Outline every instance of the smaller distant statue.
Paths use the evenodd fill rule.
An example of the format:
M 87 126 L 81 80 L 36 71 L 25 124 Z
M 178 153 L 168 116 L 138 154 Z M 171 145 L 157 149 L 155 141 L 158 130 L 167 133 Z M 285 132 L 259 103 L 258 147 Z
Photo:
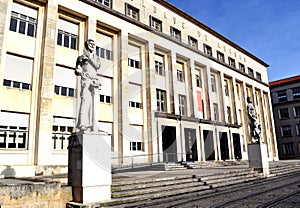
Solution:
M 95 42 L 90 39 L 85 42 L 85 47 L 82 55 L 77 58 L 75 74 L 81 77 L 80 109 L 79 110 L 77 125 L 77 128 L 82 131 L 98 131 L 95 118 L 95 112 L 94 101 L 96 93 L 99 89 L 101 85 L 98 79 L 97 74 L 97 70 L 101 67 L 100 59 L 97 55 L 93 53 L 95 49 Z
M 249 124 L 251 136 L 251 143 L 259 143 L 261 139 L 261 125 L 258 123 L 257 118 L 257 113 L 254 107 L 252 102 L 251 97 L 247 97 L 247 111 L 249 120 Z

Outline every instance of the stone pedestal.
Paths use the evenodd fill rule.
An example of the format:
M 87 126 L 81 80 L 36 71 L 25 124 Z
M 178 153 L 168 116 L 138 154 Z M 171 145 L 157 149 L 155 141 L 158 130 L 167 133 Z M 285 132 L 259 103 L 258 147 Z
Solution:
M 68 207 L 88 207 L 88 204 L 112 199 L 111 198 L 111 185 L 112 181 L 111 170 L 111 142 L 110 137 L 111 136 L 97 133 L 84 133 L 82 134 L 78 133 L 71 136 L 69 142 L 69 159 L 68 184 L 72 186 L 73 198 L 73 203 L 69 203 Z M 79 206 L 78 203 L 83 205 Z
M 257 143 L 259 144 L 249 144 L 248 147 L 248 151 L 249 167 L 253 169 L 262 173 L 265 177 L 269 176 L 269 166 L 267 150 L 267 145 L 265 144 L 261 144 Z

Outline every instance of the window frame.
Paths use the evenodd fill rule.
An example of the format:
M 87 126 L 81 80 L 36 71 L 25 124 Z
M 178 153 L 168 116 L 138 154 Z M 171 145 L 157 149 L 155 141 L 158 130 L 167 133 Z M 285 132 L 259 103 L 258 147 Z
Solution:
M 228 65 L 234 68 L 236 68 L 236 66 L 235 59 L 234 59 L 230 57 L 228 57 Z
M 180 30 L 172 26 L 170 26 L 170 33 L 171 37 L 179 41 L 182 41 L 182 35 Z M 179 34 L 174 34 L 177 33 Z
M 157 18 L 154 17 L 150 15 L 149 18 L 149 23 L 150 27 L 156 31 L 162 32 L 162 21 Z M 156 27 L 158 24 L 159 28 Z
M 282 109 L 278 109 L 279 120 L 280 119 L 289 119 L 290 118 L 289 113 L 289 112 L 288 108 L 280 108 Z M 285 112 L 282 110 L 287 110 Z
M 295 87 L 291 89 L 293 90 L 292 91 L 293 99 L 300 99 L 300 87 Z
M 277 91 L 277 94 L 278 102 L 283 102 L 287 101 L 287 94 L 286 90 L 279 90 L 281 91 Z M 282 95 L 278 95 L 281 94 L 282 93 Z
M 137 21 L 140 21 L 140 10 L 137 8 L 127 3 L 125 3 L 125 15 L 128 17 Z M 136 14 L 136 18 L 135 16 Z
M 217 51 L 217 59 L 222 62 L 225 63 L 225 57 L 224 53 L 223 53 L 219 51 Z
M 99 4 L 109 8 L 112 8 L 112 0 L 92 0 Z M 106 3 L 109 2 L 108 4 L 110 5 L 107 5 Z
M 156 89 L 156 97 L 157 107 L 157 111 L 162 112 L 167 112 L 167 101 L 166 92 L 165 90 L 157 89 Z
M 198 40 L 195 38 L 189 35 L 188 37 L 188 41 L 189 45 L 193 48 L 198 49 Z
M 292 130 L 291 125 L 284 125 L 280 127 L 281 135 L 283 137 L 292 137 Z
M 35 18 L 33 18 L 24 14 L 18 13 L 20 12 L 11 11 L 10 21 L 9 30 L 10 31 L 25 35 L 29 37 L 36 37 L 37 27 L 37 17 Z M 33 26 L 33 30 L 32 33 L 29 34 L 29 28 L 31 24 Z M 20 32 L 21 27 L 24 23 L 24 32 Z M 15 24 L 14 28 L 15 30 L 12 29 L 13 20 L 15 20 Z M 34 9 L 34 8 L 29 7 L 22 4 L 21 4 L 22 6 Z M 20 24 L 23 23 L 22 25 Z M 31 34 L 33 35 L 30 35 Z
M 212 47 L 204 43 L 203 44 L 203 49 L 204 53 L 211 57 L 213 57 L 213 54 Z
M 186 96 L 184 95 L 179 94 L 178 96 L 179 100 L 178 104 L 179 108 L 179 115 L 183 116 L 187 116 L 187 103 Z

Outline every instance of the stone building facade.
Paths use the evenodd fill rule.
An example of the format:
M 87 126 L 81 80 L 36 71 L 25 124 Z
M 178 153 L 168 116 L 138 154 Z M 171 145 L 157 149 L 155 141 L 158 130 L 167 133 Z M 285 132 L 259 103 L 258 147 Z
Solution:
M 271 94 L 273 109 L 274 120 L 276 128 L 276 132 L 278 147 L 278 153 L 280 159 L 285 159 L 300 158 L 300 75 L 296 76 L 270 82 L 270 86 Z
M 79 92 L 77 79 L 74 74 L 76 58 L 82 53 L 85 39 L 93 39 L 96 43 L 96 53 L 102 59 L 99 75 L 102 84 L 97 105 L 99 110 L 97 117 L 99 128 L 111 134 L 113 164 L 163 162 L 247 159 L 247 144 L 249 140 L 249 134 L 245 100 L 247 96 L 251 96 L 257 109 L 262 129 L 262 140 L 267 144 L 270 161 L 278 158 L 266 68 L 267 64 L 220 34 L 163 0 L 66 0 L 62 1 L 52 0 L 29 1 L 25 0 L 0 0 L 0 78 L 3 82 L 0 88 L 0 129 L 0 164 L 9 166 L 32 167 L 47 165 L 67 165 L 67 156 L 68 136 L 74 131 Z

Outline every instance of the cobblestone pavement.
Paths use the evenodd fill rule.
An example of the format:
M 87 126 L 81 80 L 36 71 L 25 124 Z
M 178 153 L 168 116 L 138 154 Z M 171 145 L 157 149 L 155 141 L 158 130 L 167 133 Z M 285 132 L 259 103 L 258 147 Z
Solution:
M 209 194 L 205 196 L 200 196 L 192 198 L 188 198 L 163 204 L 152 205 L 149 207 L 162 208 L 170 207 L 174 208 L 178 207 L 183 208 L 221 208 L 225 207 L 236 208 L 251 207 L 261 208 L 274 207 L 295 208 L 300 207 L 300 173 L 295 173 L 297 174 L 292 174 L 275 178 L 266 179 L 258 183 L 243 185 L 242 184 L 235 186 L 221 188 L 217 189 L 215 193 Z

